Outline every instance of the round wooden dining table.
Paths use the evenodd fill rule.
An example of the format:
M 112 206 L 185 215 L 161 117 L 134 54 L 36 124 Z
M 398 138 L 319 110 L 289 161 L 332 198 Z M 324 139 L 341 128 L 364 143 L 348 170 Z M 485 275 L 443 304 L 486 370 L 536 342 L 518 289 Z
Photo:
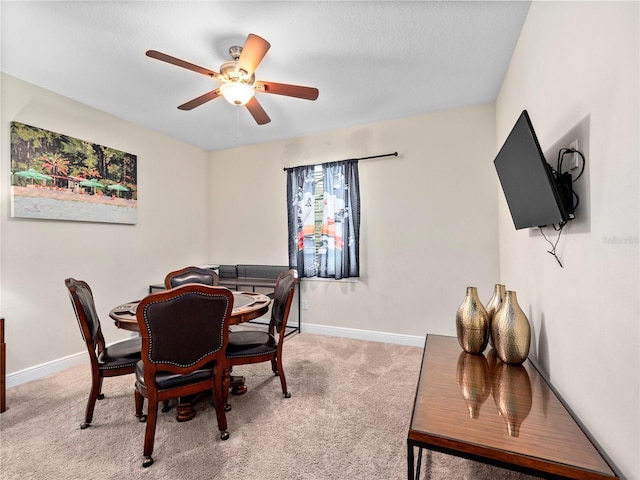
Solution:
M 240 324 L 260 317 L 267 313 L 271 300 L 269 296 L 259 293 L 234 291 L 234 307 L 231 314 L 229 323 L 232 325 Z M 136 315 L 136 309 L 141 300 L 133 301 L 114 307 L 108 314 L 118 328 L 131 331 L 139 332 L 139 328 Z
M 270 297 L 261 293 L 233 291 L 234 305 L 229 321 L 230 325 L 235 325 L 250 321 L 265 315 L 268 311 L 271 301 Z M 130 331 L 140 332 L 136 315 L 136 309 L 141 300 L 136 300 L 114 307 L 108 314 L 118 328 Z M 178 400 L 176 420 L 181 421 L 191 420 L 195 415 L 194 404 L 200 400 L 201 396 L 182 398 Z M 244 377 L 240 376 L 230 376 L 230 392 L 235 395 L 244 394 L 247 390 Z

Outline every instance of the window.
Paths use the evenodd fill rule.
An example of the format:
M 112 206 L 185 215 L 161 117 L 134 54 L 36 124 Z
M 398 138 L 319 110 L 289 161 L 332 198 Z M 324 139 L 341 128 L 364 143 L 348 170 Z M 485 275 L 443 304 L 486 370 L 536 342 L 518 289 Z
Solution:
M 340 162 L 298 167 L 287 169 L 287 184 L 289 243 L 289 260 L 290 268 L 297 268 L 300 277 L 342 278 L 359 276 L 359 234 L 360 210 L 358 164 L 357 160 L 347 160 Z

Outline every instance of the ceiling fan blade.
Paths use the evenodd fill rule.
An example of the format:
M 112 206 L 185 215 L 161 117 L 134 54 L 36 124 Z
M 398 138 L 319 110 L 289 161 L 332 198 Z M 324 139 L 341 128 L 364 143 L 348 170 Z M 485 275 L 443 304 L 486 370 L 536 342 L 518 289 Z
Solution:
M 260 104 L 254 96 L 249 102 L 245 105 L 255 120 L 259 125 L 263 125 L 269 123 L 270 119 Z
M 266 54 L 270 47 L 270 43 L 264 39 L 254 34 L 249 34 L 243 48 L 236 67 L 236 72 L 243 70 L 247 72 L 248 77 L 251 77 Z
M 320 91 L 317 88 L 302 86 L 262 81 L 258 81 L 255 85 L 257 90 L 266 93 L 288 96 L 293 97 L 310 100 L 317 100 Z
M 178 106 L 178 109 L 185 110 L 190 110 L 203 104 L 220 96 L 220 89 L 218 88 L 211 91 L 190 101 Z
M 191 70 L 196 72 L 213 78 L 219 78 L 219 73 L 199 66 L 171 56 L 154 50 L 147 50 L 146 55 L 152 58 L 162 61 L 187 69 Z

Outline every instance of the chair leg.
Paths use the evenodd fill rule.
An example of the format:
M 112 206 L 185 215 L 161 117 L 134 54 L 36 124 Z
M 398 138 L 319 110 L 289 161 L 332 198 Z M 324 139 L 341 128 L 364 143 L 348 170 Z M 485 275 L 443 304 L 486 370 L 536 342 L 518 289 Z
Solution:
M 101 375 L 99 378 L 99 382 L 97 399 L 100 400 L 104 399 L 104 395 L 102 392 L 103 378 Z
M 141 423 L 145 422 L 147 420 L 147 416 L 143 414 L 144 397 L 143 396 L 136 387 L 134 392 L 135 408 L 135 415 Z
M 223 377 L 223 400 L 224 408 L 225 412 L 232 411 L 232 406 L 228 402 L 229 393 L 230 385 L 230 380 L 231 368 L 224 370 Z
M 143 467 L 148 467 L 154 463 L 152 456 L 154 445 L 155 434 L 157 418 L 158 404 L 158 398 L 148 398 L 148 410 L 144 441 L 143 458 Z
M 291 398 L 291 393 L 287 389 L 286 380 L 282 363 L 281 358 L 278 356 L 275 361 L 276 365 L 276 374 L 279 376 L 281 384 L 283 395 L 284 393 L 285 398 Z
M 102 378 L 99 374 L 99 372 L 93 372 L 92 377 L 92 384 L 86 409 L 85 416 L 85 420 L 80 426 L 81 429 L 85 429 L 89 427 L 92 421 L 94 411 L 95 407 L 96 401 L 101 396 Z
M 226 440 L 229 438 L 229 434 L 227 430 L 226 407 L 226 396 L 224 392 L 229 390 L 226 370 L 222 372 L 218 371 L 214 371 L 214 384 L 213 386 L 214 402 L 218 426 L 222 440 Z

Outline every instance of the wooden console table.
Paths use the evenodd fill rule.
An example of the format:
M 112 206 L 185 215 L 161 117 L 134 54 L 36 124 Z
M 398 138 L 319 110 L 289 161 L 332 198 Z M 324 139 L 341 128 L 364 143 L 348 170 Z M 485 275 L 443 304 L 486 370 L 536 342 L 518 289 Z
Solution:
M 492 350 L 484 355 L 472 355 L 463 351 L 455 337 L 427 335 L 421 369 L 407 441 L 408 480 L 416 479 L 415 447 L 418 448 L 417 470 L 419 475 L 423 448 L 454 455 L 550 479 L 602 480 L 622 478 L 614 466 L 572 414 L 563 401 L 529 359 L 520 366 L 512 366 L 502 363 Z

